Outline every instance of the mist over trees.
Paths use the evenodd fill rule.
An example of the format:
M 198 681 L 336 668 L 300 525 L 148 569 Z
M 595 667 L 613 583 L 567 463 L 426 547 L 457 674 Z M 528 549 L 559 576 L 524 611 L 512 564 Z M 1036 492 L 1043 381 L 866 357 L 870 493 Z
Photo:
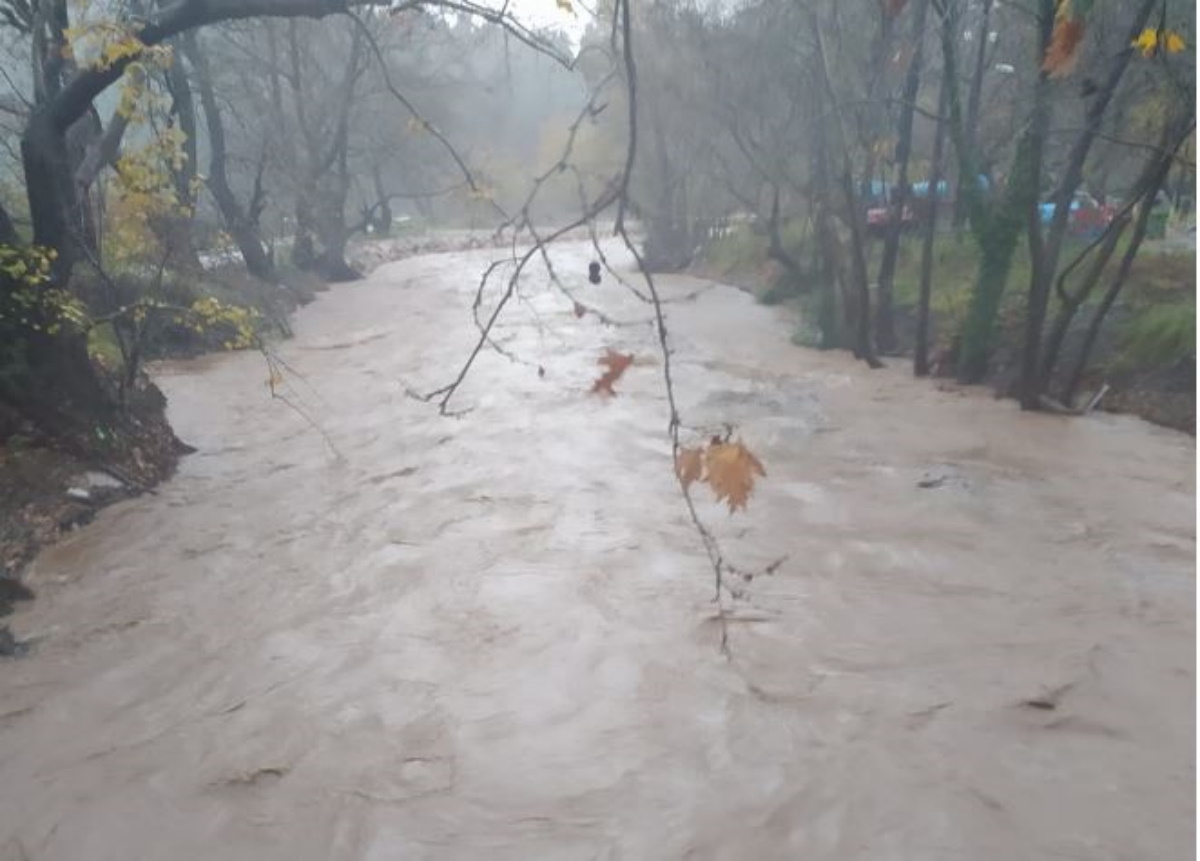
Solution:
M 1035 0 L 906 0 L 705 3 L 686 0 L 544 4 L 583 26 L 568 33 L 534 28 L 503 6 L 458 2 L 377 3 L 357 0 L 3 0 L 0 4 L 0 115 L 6 144 L 0 152 L 0 396 L 8 414 L 72 426 L 96 411 L 123 422 L 148 343 L 176 330 L 214 330 L 225 347 L 250 345 L 262 333 L 234 291 L 215 297 L 192 287 L 211 279 L 214 260 L 234 261 L 257 284 L 295 283 L 297 272 L 329 282 L 357 278 L 346 248 L 355 237 L 388 235 L 408 226 L 517 229 L 626 216 L 640 226 L 647 270 L 673 271 L 696 266 L 733 234 L 754 237 L 777 293 L 801 298 L 820 347 L 846 349 L 871 365 L 910 352 L 915 373 L 950 372 L 966 383 L 985 380 L 1019 327 L 1010 391 L 1029 409 L 1073 407 L 1106 315 L 1120 296 L 1159 205 L 1190 214 L 1194 171 L 1194 5 L 1173 0 Z M 956 242 L 972 271 L 968 293 L 950 303 L 938 283 L 946 241 Z M 897 291 L 911 289 L 917 279 L 913 320 L 897 311 Z M 116 358 L 96 364 L 106 345 Z

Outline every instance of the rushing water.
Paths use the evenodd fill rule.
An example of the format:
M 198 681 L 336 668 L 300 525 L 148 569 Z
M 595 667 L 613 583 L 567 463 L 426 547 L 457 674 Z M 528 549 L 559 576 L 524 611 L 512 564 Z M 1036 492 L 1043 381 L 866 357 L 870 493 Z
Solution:
M 295 340 L 280 346 L 290 404 L 270 399 L 261 356 L 234 354 L 160 369 L 178 432 L 199 450 L 157 494 L 120 504 L 38 559 L 30 576 L 41 598 L 11 620 L 16 634 L 39 641 L 32 657 L 0 665 L 0 859 L 830 859 L 1176 859 L 1190 856 L 1194 832 L 1194 440 L 1129 418 L 1025 415 L 1008 403 L 790 345 L 788 324 L 740 292 L 689 279 L 664 279 L 684 422 L 711 427 L 732 421 L 769 472 L 745 514 L 701 506 L 734 562 L 750 570 L 788 556 L 773 576 L 755 578 L 728 625 L 732 659 L 721 656 L 709 568 L 675 489 L 665 438 L 667 415 L 647 308 L 612 281 L 586 286 L 586 248 L 566 245 L 554 257 L 570 284 L 623 325 L 607 327 L 532 280 L 496 334 L 518 363 L 487 349 L 451 406 L 471 410 L 453 419 L 404 394 L 448 382 L 475 336 L 468 312 L 480 267 L 493 252 L 420 258 L 384 267 L 366 282 L 341 287 L 298 315 Z M 608 402 L 587 395 L 597 355 L 609 345 L 638 355 Z

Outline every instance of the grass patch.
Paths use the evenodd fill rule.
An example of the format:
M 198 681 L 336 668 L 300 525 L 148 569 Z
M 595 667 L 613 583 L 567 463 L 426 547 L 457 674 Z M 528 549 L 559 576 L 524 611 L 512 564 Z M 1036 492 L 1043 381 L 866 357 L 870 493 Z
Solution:
M 766 261 L 768 244 L 766 238 L 755 234 L 748 225 L 737 225 L 728 230 L 724 235 L 714 238 L 708 245 L 704 253 L 705 262 L 719 273 L 726 274 L 756 270 Z
M 100 360 L 103 365 L 108 368 L 120 368 L 123 364 L 122 356 L 111 324 L 106 323 L 92 328 L 88 334 L 88 351 L 91 356 Z
M 1141 367 L 1170 365 L 1194 357 L 1196 345 L 1196 303 L 1194 294 L 1181 301 L 1155 304 L 1142 307 L 1123 327 L 1117 363 L 1124 367 Z

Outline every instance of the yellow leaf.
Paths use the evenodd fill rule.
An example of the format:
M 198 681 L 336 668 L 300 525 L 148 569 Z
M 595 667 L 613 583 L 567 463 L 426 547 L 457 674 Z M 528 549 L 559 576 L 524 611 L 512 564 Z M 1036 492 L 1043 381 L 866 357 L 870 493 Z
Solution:
M 1186 47 L 1186 42 L 1180 34 L 1174 31 L 1169 30 L 1165 32 L 1165 49 L 1167 53 L 1172 54 L 1182 52 Z
M 1130 44 L 1141 52 L 1144 57 L 1149 58 L 1153 56 L 1156 50 L 1158 42 L 1158 31 L 1154 28 L 1147 28 Z
M 705 458 L 707 481 L 717 496 L 717 500 L 727 502 L 731 513 L 745 507 L 753 491 L 755 476 L 766 477 L 765 470 L 761 462 L 739 441 L 731 443 L 715 443 L 709 446 Z
M 680 449 L 676 458 L 676 474 L 685 491 L 694 482 L 701 479 L 703 471 L 703 450 L 699 448 L 685 448 Z

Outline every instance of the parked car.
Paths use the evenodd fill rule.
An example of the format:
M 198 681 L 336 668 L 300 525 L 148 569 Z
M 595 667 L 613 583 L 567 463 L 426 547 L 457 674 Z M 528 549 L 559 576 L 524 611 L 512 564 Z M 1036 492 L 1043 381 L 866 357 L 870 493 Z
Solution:
M 1113 206 L 1098 203 L 1091 195 L 1081 191 L 1076 193 L 1070 204 L 1068 219 L 1068 229 L 1072 234 L 1093 238 L 1101 233 L 1113 219 L 1116 210 Z M 1048 224 L 1052 221 L 1056 206 L 1054 202 L 1045 202 L 1040 205 L 1040 216 L 1043 224 Z
M 866 226 L 869 234 L 880 236 L 885 233 L 888 225 L 892 223 L 894 212 L 893 207 L 874 207 L 867 210 L 866 215 Z M 911 230 L 917 226 L 918 220 L 912 208 L 906 204 L 901 215 L 901 230 Z

